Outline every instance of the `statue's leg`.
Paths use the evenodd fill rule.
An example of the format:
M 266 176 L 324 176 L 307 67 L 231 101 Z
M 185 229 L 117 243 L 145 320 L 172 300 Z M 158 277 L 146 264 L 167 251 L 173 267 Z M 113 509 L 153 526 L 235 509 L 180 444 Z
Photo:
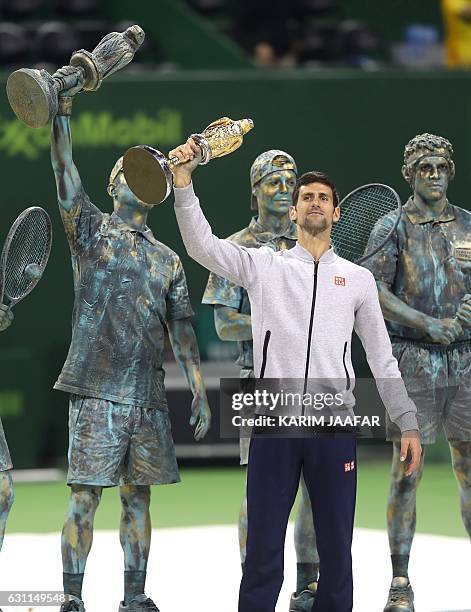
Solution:
M 466 346 L 448 352 L 448 367 L 450 388 L 449 393 L 449 401 L 444 426 L 446 436 L 449 442 L 453 468 L 459 486 L 461 511 L 464 526 L 471 538 L 471 383 L 471 347 Z
M 409 395 L 416 405 L 421 440 L 423 446 L 434 443 L 438 432 L 441 426 L 443 409 L 446 403 L 446 387 L 447 383 L 446 360 L 441 352 L 435 351 L 406 342 L 393 343 L 393 352 L 396 358 Z M 393 577 L 408 577 L 408 569 L 409 557 L 416 526 L 416 493 L 423 474 L 424 452 L 418 470 L 410 477 L 404 476 L 404 463 L 400 461 L 400 444 L 396 434 L 388 428 L 388 438 L 394 440 L 390 491 L 387 508 L 387 522 L 393 573 Z
M 95 398 L 71 395 L 69 409 L 69 467 L 67 481 L 71 488 L 69 511 L 62 533 L 62 547 L 64 592 L 81 600 L 82 583 L 88 554 L 92 545 L 94 516 L 100 501 L 103 487 L 117 485 L 118 481 L 117 471 L 121 461 L 119 444 L 121 424 L 118 419 L 119 415 L 111 401 Z M 63 609 L 69 610 L 66 604 Z
M 82 584 L 87 558 L 92 545 L 93 535 L 93 525 L 95 513 L 101 498 L 102 488 L 84 485 L 72 485 L 68 514 L 62 532 L 62 549 L 63 571 L 64 592 L 82 600 Z
M 177 465 L 169 415 L 167 411 L 128 405 L 126 409 L 128 416 L 125 427 L 126 437 L 125 447 L 126 451 L 120 470 L 120 496 L 122 508 L 120 527 L 120 540 L 124 553 L 124 597 L 119 607 L 120 612 L 134 612 L 143 608 L 151 610 L 157 609 L 156 605 L 145 594 L 146 571 L 151 542 L 150 493 L 150 485 L 161 485 L 179 482 L 179 474 Z
M 0 471 L 0 552 L 2 548 L 6 524 L 8 515 L 14 500 L 14 495 L 13 484 L 10 470 L 5 471 Z
M 240 509 L 239 514 L 238 528 L 239 544 L 241 565 L 244 566 L 246 555 L 247 531 L 247 498 L 245 493 Z M 249 438 L 240 438 L 240 465 L 246 466 L 248 462 L 248 455 L 250 440 Z M 246 474 L 245 485 L 244 492 L 247 488 L 247 471 Z
M 461 513 L 464 525 L 471 539 L 471 442 L 465 441 L 463 442 L 450 442 L 450 447 L 453 469 L 459 486 L 460 494 Z
M 0 418 L 0 550 L 1 550 L 3 542 L 7 518 L 14 500 L 13 484 L 11 476 L 11 472 L 12 464 L 1 420 Z
M 238 528 L 239 543 L 241 564 L 243 566 L 245 562 L 246 554 L 247 532 L 247 499 L 246 495 L 245 495 L 240 507 L 239 515 Z M 247 483 L 247 474 L 245 487 L 246 489 Z
M 150 496 L 150 486 L 122 485 L 120 489 L 120 496 L 122 508 L 120 527 L 120 540 L 124 553 L 125 570 L 124 575 L 124 602 L 126 606 L 137 595 L 144 594 L 145 590 L 146 571 L 149 554 L 151 539 Z
M 417 472 L 408 477 L 404 473 L 404 463 L 400 459 L 400 443 L 394 441 L 390 493 L 387 508 L 387 520 L 389 541 L 394 577 L 399 576 L 408 577 L 408 569 L 409 557 L 416 526 L 416 493 L 422 477 L 424 462 L 424 452 Z
M 414 594 L 409 580 L 408 571 L 410 552 L 416 525 L 416 493 L 423 474 L 424 458 L 423 452 L 419 467 L 415 473 L 408 477 L 404 473 L 404 462 L 400 462 L 400 450 L 401 446 L 399 442 L 394 442 L 393 450 L 392 473 L 390 492 L 387 509 L 387 516 L 388 530 L 393 576 L 384 612 L 414 612 Z
M 301 478 L 301 493 L 299 507 L 295 523 L 294 532 L 294 538 L 297 562 L 297 593 L 307 589 L 313 583 L 317 583 L 318 579 L 319 565 L 319 557 L 316 542 L 316 536 L 313 521 L 312 509 L 308 491 L 304 479 L 304 475 Z M 311 590 L 315 590 L 314 586 Z

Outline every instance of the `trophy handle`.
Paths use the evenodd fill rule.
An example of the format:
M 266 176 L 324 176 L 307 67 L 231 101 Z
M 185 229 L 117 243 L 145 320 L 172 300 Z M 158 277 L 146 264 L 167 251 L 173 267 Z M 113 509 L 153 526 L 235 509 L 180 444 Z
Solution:
M 80 66 L 75 66 L 75 71 L 68 75 L 58 75 L 57 72 L 52 75 L 52 79 L 54 80 L 54 86 L 57 92 L 58 93 L 76 86 L 81 78 L 82 82 L 86 77 L 84 69 Z
M 211 160 L 212 154 L 210 146 L 206 138 L 201 134 L 193 134 L 190 136 L 200 148 L 202 156 L 202 158 L 198 165 L 205 165 Z M 174 157 L 169 158 L 169 164 L 174 166 L 178 165 L 183 162 L 176 156 L 172 156 Z

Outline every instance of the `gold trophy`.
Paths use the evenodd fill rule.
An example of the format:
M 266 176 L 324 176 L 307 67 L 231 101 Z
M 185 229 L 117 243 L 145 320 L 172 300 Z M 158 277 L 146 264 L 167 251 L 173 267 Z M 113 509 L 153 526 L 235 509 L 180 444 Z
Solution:
M 58 108 L 58 94 L 62 91 L 75 86 L 79 77 L 83 78 L 83 90 L 94 91 L 98 89 L 105 78 L 127 65 L 133 58 L 135 53 L 144 41 L 145 35 L 143 30 L 138 25 L 134 25 L 121 32 L 113 32 L 105 36 L 91 53 L 83 49 L 73 53 L 69 64 L 76 69 L 73 73 L 67 76 L 63 76 L 56 73 L 52 75 L 44 70 L 24 68 L 17 70 L 10 75 L 7 82 L 7 96 L 11 107 L 18 118 L 29 126 L 35 128 L 45 125 L 56 115 Z
M 170 194 L 173 184 L 171 166 L 181 163 L 177 156 L 168 159 L 159 151 L 147 145 L 138 145 L 127 150 L 123 157 L 123 170 L 126 181 L 129 187 L 140 200 L 149 204 L 157 204 L 163 202 Z M 191 136 L 199 146 L 202 154 L 201 165 L 207 164 L 212 158 L 221 157 L 233 152 L 242 145 L 244 135 L 252 129 L 254 125 L 251 119 L 232 120 L 226 116 L 211 123 L 199 134 L 192 134 Z

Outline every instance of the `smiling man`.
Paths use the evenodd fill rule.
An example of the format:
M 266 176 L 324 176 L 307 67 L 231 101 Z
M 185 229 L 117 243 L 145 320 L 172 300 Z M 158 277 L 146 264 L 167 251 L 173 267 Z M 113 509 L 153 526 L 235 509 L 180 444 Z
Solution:
M 450 203 L 447 198 L 448 187 L 455 174 L 452 144 L 443 137 L 431 134 L 420 134 L 405 146 L 403 176 L 414 192 L 404 206 L 399 223 L 392 237 L 381 250 L 363 264 L 376 276 L 383 312 L 391 338 L 394 353 L 409 393 L 417 406 L 421 441 L 425 448 L 434 442 L 442 429 L 449 443 L 453 466 L 460 490 L 462 519 L 471 538 L 471 303 L 471 213 Z M 421 480 L 424 465 L 423 458 L 414 477 L 405 478 L 400 463 L 400 444 L 396 441 L 393 447 L 392 478 L 387 517 L 393 577 L 385 612 L 413 612 L 413 593 L 408 574 L 409 557 L 416 526 L 416 492 Z M 376 232 L 382 233 L 391 222 L 391 216 L 385 216 L 374 228 L 370 240 L 374 242 Z
M 346 380 L 345 363 L 350 366 L 349 377 L 353 379 L 350 350 L 352 332 L 354 327 L 362 342 L 372 371 L 376 379 L 395 379 L 397 393 L 385 402 L 390 415 L 402 433 L 402 459 L 410 452 L 411 460 L 405 471 L 409 475 L 417 468 L 421 453 L 415 406 L 408 397 L 394 357 L 379 303 L 374 277 L 369 271 L 337 256 L 331 245 L 331 227 L 339 218 L 339 198 L 333 182 L 322 172 L 309 172 L 298 178 L 289 212 L 290 219 L 297 224 L 297 245 L 291 249 L 278 251 L 268 248 L 247 248 L 216 237 L 202 212 L 191 182 L 192 173 L 200 160 L 200 151 L 193 139 L 170 152 L 183 162 L 173 167 L 176 216 L 187 252 L 199 263 L 246 289 L 251 302 L 254 372 L 258 378 L 287 379 L 313 379 Z M 239 596 L 239 612 L 274 612 L 283 579 L 283 553 L 287 523 L 303 471 L 312 506 L 321 568 L 319 584 L 312 612 L 351 612 L 353 604 L 351 547 L 356 489 L 356 440 L 352 437 L 315 436 L 310 432 L 303 438 L 253 436 L 250 443 L 247 486 L 248 530 L 246 558 Z M 335 281 L 339 276 L 344 280 L 341 285 Z
M 247 227 L 230 236 L 228 240 L 242 246 L 252 248 L 268 247 L 276 251 L 292 248 L 296 243 L 296 225 L 289 219 L 289 209 L 292 203 L 292 194 L 296 184 L 297 166 L 292 156 L 282 150 L 269 150 L 259 155 L 252 164 L 250 174 L 252 209 L 258 211 Z M 217 274 L 211 272 L 202 302 L 214 306 L 214 317 L 217 333 L 223 341 L 238 341 L 239 355 L 237 362 L 241 367 L 240 376 L 245 379 L 254 377 L 252 329 L 249 297 L 246 289 Z M 297 562 L 297 585 L 290 602 L 290 612 L 307 612 L 311 610 L 317 586 L 319 563 L 314 531 L 311 506 L 305 483 L 302 477 L 300 504 L 295 524 L 294 537 Z M 247 502 L 245 496 L 239 514 L 239 539 L 241 563 L 245 563 L 247 532 Z M 240 437 L 240 464 L 246 466 L 248 461 L 249 438 Z

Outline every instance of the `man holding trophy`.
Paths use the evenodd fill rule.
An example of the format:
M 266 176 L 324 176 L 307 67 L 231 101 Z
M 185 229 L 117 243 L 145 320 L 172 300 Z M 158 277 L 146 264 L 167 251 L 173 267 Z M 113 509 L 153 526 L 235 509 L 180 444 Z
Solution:
M 252 164 L 250 174 L 252 209 L 257 212 L 247 227 L 233 234 L 228 239 L 242 246 L 251 248 L 270 247 L 276 251 L 294 247 L 296 243 L 296 226 L 289 218 L 288 213 L 298 172 L 294 158 L 284 151 L 272 149 L 261 153 Z M 247 380 L 254 377 L 252 329 L 248 291 L 218 274 L 210 273 L 202 302 L 213 305 L 216 330 L 221 340 L 238 341 L 239 356 L 237 362 L 241 366 L 240 377 Z M 295 523 L 294 536 L 297 564 L 297 580 L 296 589 L 291 598 L 289 612 L 310 612 L 317 587 L 319 567 L 311 505 L 304 479 L 301 477 L 301 494 L 299 508 Z M 245 562 L 247 533 L 247 500 L 245 496 L 239 514 L 239 542 L 242 568 Z M 240 464 L 246 466 L 248 462 L 249 438 L 240 436 Z
M 286 379 L 345 379 L 342 349 L 350 344 L 353 327 L 360 337 L 377 384 L 386 379 L 394 379 L 395 394 L 382 397 L 391 419 L 401 430 L 401 459 L 404 463 L 409 452 L 411 460 L 404 470 L 409 476 L 418 468 L 421 452 L 415 406 L 408 397 L 394 357 L 379 303 L 374 277 L 369 271 L 337 256 L 330 244 L 331 226 L 340 218 L 338 193 L 329 177 L 319 172 L 306 173 L 297 181 L 288 215 L 297 225 L 297 245 L 291 249 L 276 252 L 269 248 L 247 248 L 216 237 L 204 216 L 192 187 L 192 174 L 201 157 L 200 148 L 192 138 L 170 153 L 181 162 L 173 166 L 176 216 L 185 246 L 190 256 L 212 271 L 247 289 L 250 298 L 254 355 L 254 371 L 259 378 Z M 239 597 L 239 612 L 274 612 L 283 579 L 283 551 L 288 517 L 296 496 L 302 469 L 312 504 L 321 569 L 319 584 L 312 612 L 351 612 L 353 603 L 351 552 L 356 489 L 356 441 L 354 437 L 311 436 L 295 438 L 253 435 L 250 442 L 247 487 L 248 530 L 246 559 Z M 344 280 L 343 284 L 334 283 L 339 274 Z

